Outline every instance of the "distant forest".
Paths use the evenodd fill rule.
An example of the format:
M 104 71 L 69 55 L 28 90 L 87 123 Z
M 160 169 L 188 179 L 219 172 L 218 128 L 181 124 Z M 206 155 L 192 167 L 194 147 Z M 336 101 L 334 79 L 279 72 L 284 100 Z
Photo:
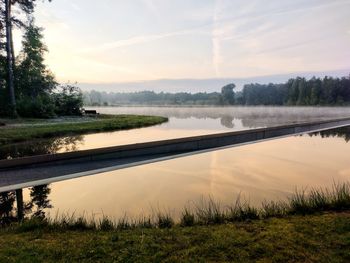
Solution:
M 146 91 L 131 93 L 112 93 L 93 91 L 83 93 L 84 101 L 85 106 L 111 106 L 134 105 L 233 105 L 269 105 L 302 106 L 321 106 L 350 105 L 350 75 L 346 77 L 339 78 L 325 77 L 322 79 L 314 77 L 308 80 L 304 78 L 300 77 L 288 80 L 286 83 L 278 84 L 248 84 L 244 85 L 243 90 L 235 92 L 235 84 L 229 84 L 223 87 L 220 92 L 202 93 L 195 93 L 193 94 L 184 92 L 178 93 L 156 93 L 152 91 Z

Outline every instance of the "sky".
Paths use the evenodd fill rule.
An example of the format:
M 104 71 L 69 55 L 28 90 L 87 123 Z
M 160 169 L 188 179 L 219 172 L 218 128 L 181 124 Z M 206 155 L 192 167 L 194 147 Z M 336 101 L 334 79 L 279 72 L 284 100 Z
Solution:
M 147 80 L 192 78 L 196 79 L 219 78 L 242 78 L 299 72 L 317 72 L 350 69 L 350 0 L 190 0 L 54 0 L 50 3 L 39 1 L 35 13 L 37 25 L 44 27 L 45 41 L 50 51 L 46 56 L 46 63 L 60 82 L 106 83 L 121 82 L 131 82 Z M 20 48 L 17 37 L 16 49 Z

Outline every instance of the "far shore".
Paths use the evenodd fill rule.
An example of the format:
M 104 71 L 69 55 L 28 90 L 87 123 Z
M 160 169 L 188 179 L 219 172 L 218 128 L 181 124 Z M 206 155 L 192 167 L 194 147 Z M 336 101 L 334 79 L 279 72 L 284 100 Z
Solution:
M 177 108 L 206 108 L 210 107 L 217 108 L 257 108 L 261 107 L 276 108 L 350 108 L 350 105 L 342 105 L 344 106 L 336 105 L 302 105 L 298 106 L 286 105 L 209 105 L 211 104 L 205 105 L 195 105 L 191 104 L 185 105 L 165 105 L 149 104 L 151 105 L 145 104 L 121 104 L 119 105 L 86 105 L 83 107 L 88 108 L 96 108 L 117 107 L 115 108 L 122 107 L 140 107 L 138 108 L 147 107 L 155 107 L 164 108 L 168 107 Z
M 35 139 L 47 138 L 70 135 L 80 135 L 84 134 L 123 130 L 152 126 L 168 121 L 166 117 L 154 116 L 130 115 L 112 115 L 100 114 L 102 115 L 75 117 L 62 117 L 50 119 L 0 119 L 1 126 L 0 127 L 0 146 L 8 144 L 22 142 Z

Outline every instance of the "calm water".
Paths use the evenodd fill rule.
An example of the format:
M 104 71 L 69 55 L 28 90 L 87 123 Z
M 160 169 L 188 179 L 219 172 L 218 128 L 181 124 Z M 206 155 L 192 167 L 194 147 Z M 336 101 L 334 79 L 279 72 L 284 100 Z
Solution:
M 118 114 L 133 114 L 156 115 L 165 116 L 169 118 L 169 122 L 156 126 L 146 128 L 123 131 L 77 136 L 63 137 L 11 145 L 4 147 L 0 147 L 0 159 L 11 158 L 41 154 L 72 151 L 127 144 L 141 142 L 175 138 L 217 133 L 228 131 L 234 131 L 292 123 L 335 118 L 346 117 L 350 117 L 350 108 L 340 108 L 334 107 L 328 108 L 306 107 L 202 107 L 198 108 L 190 107 L 185 108 L 167 107 L 103 107 L 94 109 L 101 113 Z
M 287 198 L 296 188 L 325 187 L 331 187 L 334 182 L 343 182 L 350 181 L 350 131 L 350 127 L 339 130 L 324 132 L 322 134 L 297 136 L 206 153 L 102 174 L 55 183 L 49 186 L 52 190 L 49 199 L 53 207 L 49 212 L 51 216 L 65 212 L 80 215 L 93 215 L 97 217 L 104 215 L 116 218 L 126 215 L 133 216 L 148 215 L 159 209 L 169 211 L 175 216 L 179 215 L 183 207 L 204 198 L 212 197 L 224 204 L 232 203 L 239 194 L 253 204 L 260 205 L 263 200 L 278 200 Z M 29 200 L 29 190 L 25 190 L 25 197 Z
M 52 209 L 47 209 L 51 216 L 63 213 L 70 213 L 100 216 L 105 215 L 116 218 L 126 215 L 132 216 L 149 215 L 158 209 L 170 211 L 174 216 L 178 215 L 183 207 L 204 198 L 212 197 L 224 204 L 232 203 L 239 194 L 257 206 L 264 200 L 277 200 L 287 198 L 296 188 L 315 187 L 331 187 L 334 182 L 350 181 L 350 127 L 316 134 L 291 137 L 190 156 L 96 175 L 54 183 L 48 186 L 52 193 L 47 196 L 40 195 L 52 205 Z M 304 121 L 350 116 L 350 108 L 271 108 L 257 107 L 253 108 L 101 108 L 97 110 L 102 113 L 123 113 L 159 115 L 170 117 L 168 123 L 153 127 L 128 131 L 60 138 L 28 144 L 8 147 L 8 153 L 17 156 L 51 152 L 59 152 L 161 139 L 220 132 L 231 130 L 239 130 Z M 29 189 L 24 189 L 25 201 L 31 200 Z

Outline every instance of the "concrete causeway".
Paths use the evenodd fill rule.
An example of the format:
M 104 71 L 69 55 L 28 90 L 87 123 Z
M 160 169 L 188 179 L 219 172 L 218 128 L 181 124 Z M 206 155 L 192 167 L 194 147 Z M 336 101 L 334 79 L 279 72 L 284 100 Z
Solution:
M 209 151 L 252 143 L 294 135 L 350 126 L 350 118 L 343 118 L 333 120 L 303 123 L 256 129 L 243 131 L 214 134 L 159 141 L 118 146 L 96 149 L 72 152 L 36 156 L 7 160 L 0 160 L 0 192 L 9 191 L 37 185 L 46 184 L 69 179 L 116 170 L 139 165 L 176 158 Z

